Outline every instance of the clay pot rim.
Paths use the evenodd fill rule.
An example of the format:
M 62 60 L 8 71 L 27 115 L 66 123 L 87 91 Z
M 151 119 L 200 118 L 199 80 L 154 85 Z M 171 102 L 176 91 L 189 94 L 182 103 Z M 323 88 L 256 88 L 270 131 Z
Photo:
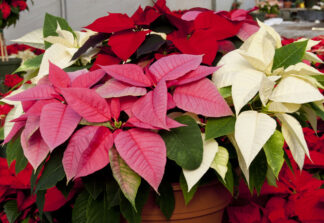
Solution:
M 214 180 L 212 181 L 198 186 L 201 188 L 202 187 L 208 187 L 219 184 L 220 182 L 216 180 Z M 182 190 L 180 184 L 181 183 L 173 183 L 171 184 L 174 191 L 180 191 Z

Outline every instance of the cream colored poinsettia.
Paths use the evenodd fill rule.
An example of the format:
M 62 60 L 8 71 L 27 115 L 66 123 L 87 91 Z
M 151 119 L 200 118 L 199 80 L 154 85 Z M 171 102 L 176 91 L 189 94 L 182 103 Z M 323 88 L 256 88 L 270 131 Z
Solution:
M 230 136 L 230 139 L 235 146 L 239 157 L 240 166 L 247 179 L 249 178 L 248 173 L 249 166 L 264 145 L 272 135 L 276 128 L 275 116 L 282 124 L 282 133 L 291 151 L 293 156 L 300 168 L 302 168 L 305 155 L 309 155 L 308 150 L 300 124 L 295 118 L 287 113 L 291 113 L 298 112 L 301 106 L 312 123 L 312 126 L 316 126 L 314 120 L 314 113 L 305 104 L 313 102 L 322 107 L 324 97 L 317 88 L 324 88 L 312 75 L 320 75 L 321 73 L 312 67 L 304 63 L 300 63 L 290 66 L 285 69 L 282 67 L 272 71 L 276 49 L 281 47 L 281 42 L 280 35 L 272 28 L 264 24 L 259 22 L 260 30 L 247 39 L 240 48 L 225 55 L 220 61 L 218 65 L 222 67 L 213 74 L 213 81 L 218 88 L 232 86 L 232 98 L 237 117 L 234 135 Z M 262 108 L 257 108 L 256 111 L 245 111 L 241 112 L 242 108 L 258 95 L 262 104 Z M 309 41 L 306 50 L 311 48 L 315 43 Z M 309 54 L 304 54 L 307 59 L 313 56 Z
M 65 68 L 70 66 L 76 62 L 76 60 L 72 60 L 73 56 L 77 51 L 89 38 L 91 36 L 95 34 L 95 32 L 88 30 L 84 32 L 74 31 L 75 37 L 71 32 L 61 29 L 60 25 L 58 24 L 56 32 L 59 36 L 49 36 L 45 38 L 42 37 L 42 33 L 40 30 L 34 31 L 31 33 L 27 34 L 23 37 L 14 41 L 21 43 L 29 45 L 40 48 L 44 48 L 44 41 L 48 42 L 52 44 L 45 52 L 41 63 L 39 71 L 37 76 L 32 79 L 33 82 L 36 83 L 43 77 L 47 75 L 49 71 L 49 61 L 61 68 Z M 80 59 L 83 65 L 90 63 L 91 59 L 98 51 L 97 49 L 92 49 L 81 56 Z

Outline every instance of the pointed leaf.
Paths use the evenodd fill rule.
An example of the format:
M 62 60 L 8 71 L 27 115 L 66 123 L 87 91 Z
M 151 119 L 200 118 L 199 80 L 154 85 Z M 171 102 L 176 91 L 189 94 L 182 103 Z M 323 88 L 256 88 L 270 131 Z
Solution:
M 184 75 L 189 72 L 189 71 L 194 70 L 199 66 L 202 61 L 202 56 L 200 55 L 181 54 L 179 55 L 173 55 L 164 57 L 158 60 L 153 64 L 149 68 L 151 73 L 155 76 L 157 82 L 161 80 L 163 78 L 166 80 L 174 80 Z
M 160 196 L 157 197 L 156 201 L 162 212 L 165 217 L 169 220 L 171 217 L 174 211 L 175 207 L 175 199 L 173 189 L 171 182 L 167 181 L 162 181 L 162 182 L 159 187 L 159 190 Z
M 56 147 L 60 145 L 68 139 L 72 134 L 80 121 L 81 117 L 68 105 L 57 102 L 58 103 L 53 103 L 45 105 L 42 111 L 40 118 L 40 131 L 43 138 L 49 147 L 52 152 Z
M 213 161 L 212 162 L 210 167 L 214 169 L 222 178 L 225 182 L 225 177 L 227 173 L 228 169 L 228 165 L 227 167 L 229 160 L 229 154 L 226 148 L 219 146 L 216 154 Z
M 147 91 L 145 88 L 132 86 L 128 85 L 116 80 L 117 79 L 110 79 L 103 85 L 97 88 L 96 91 L 101 97 L 106 98 L 118 97 L 131 96 L 140 96 L 145 95 Z
M 49 152 L 50 151 L 48 146 L 47 145 L 41 137 L 40 131 L 36 131 L 29 139 L 27 142 L 26 134 L 25 130 L 24 130 L 21 135 L 21 143 L 24 153 L 24 154 L 31 165 L 32 165 L 35 171 L 37 168 L 43 161 L 46 157 Z
M 293 113 L 299 110 L 301 106 L 300 104 L 285 103 L 275 102 L 269 102 L 267 106 L 269 111 L 275 112 L 286 113 Z
M 86 211 L 89 198 L 89 194 L 85 191 L 82 191 L 77 197 L 75 201 L 74 206 L 72 210 L 72 223 L 86 223 Z
M 113 174 L 114 177 L 118 183 L 122 191 L 125 196 L 133 206 L 135 210 L 136 209 L 135 202 L 136 194 L 141 182 L 141 180 L 140 176 L 133 171 L 125 162 L 120 156 L 116 150 L 117 149 L 113 148 L 109 150 L 110 164 Z
M 278 178 L 279 173 L 284 162 L 284 152 L 283 148 L 284 144 L 284 139 L 281 133 L 277 129 L 274 133 L 266 143 L 263 147 L 267 160 L 267 162 L 276 178 Z
M 232 96 L 235 109 L 236 113 L 236 115 L 238 115 L 241 109 L 256 95 L 260 88 L 264 74 L 263 73 L 256 70 L 250 71 L 252 70 L 244 70 L 238 74 L 235 78 L 233 82 L 232 89 Z
M 181 123 L 186 125 L 186 126 L 173 129 L 170 131 L 160 131 L 160 135 L 161 135 L 166 145 L 167 149 L 167 155 L 169 159 L 173 160 L 180 166 L 185 169 L 193 170 L 199 167 L 202 161 L 203 151 L 203 144 L 201 136 L 201 132 L 199 127 L 194 119 L 188 116 L 181 116 L 175 119 L 175 120 Z
M 275 81 L 273 81 L 268 78 L 264 75 L 263 76 L 262 81 L 261 81 L 259 93 L 260 99 L 264 107 L 267 103 L 272 93 L 273 89 L 275 85 Z
M 219 118 L 208 118 L 205 131 L 206 131 L 206 140 L 213 138 L 218 138 L 218 137 L 234 133 L 235 123 L 236 120 L 235 117 L 231 116 L 227 117 Z
M 179 181 L 182 192 L 186 206 L 191 201 L 195 194 L 198 188 L 199 184 L 197 184 L 189 191 L 188 192 L 188 187 L 185 179 L 183 173 L 180 174 L 180 179 Z
M 33 134 L 38 130 L 39 130 L 40 124 L 40 117 L 38 116 L 37 116 L 32 115 L 28 116 L 28 118 L 26 122 L 25 129 L 24 129 L 26 140 L 28 141 Z
M 143 122 L 162 129 L 169 129 L 166 123 L 167 103 L 168 100 L 167 95 L 167 87 L 165 81 L 160 81 L 154 90 L 149 92 L 145 96 L 141 98 L 133 105 L 132 110 L 133 113 L 136 118 Z
M 39 100 L 50 99 L 54 98 L 54 95 L 58 95 L 57 94 L 53 87 L 49 85 L 39 85 L 32 88 L 26 90 L 20 93 L 19 93 L 5 99 L 7 99 L 13 101 L 24 101 Z
M 89 88 L 91 87 L 104 77 L 105 73 L 103 70 L 99 69 L 91 72 L 89 72 L 82 74 L 74 79 L 72 83 L 72 87 L 79 88 Z
M 128 165 L 132 169 L 136 172 L 142 177 L 157 191 L 163 176 L 166 163 L 166 148 L 164 143 L 161 137 L 156 133 L 148 131 L 137 129 L 129 129 L 131 130 L 120 132 L 115 138 L 115 144 L 116 148 L 120 155 L 123 159 Z
M 293 117 L 289 115 L 285 114 L 281 114 L 277 113 L 276 115 L 282 123 L 282 133 L 285 140 L 291 152 L 294 159 L 298 165 L 301 170 L 304 164 L 305 154 L 309 157 L 310 157 L 309 152 L 306 141 L 305 140 L 302 128 L 299 122 Z
M 116 65 L 102 66 L 101 68 L 109 75 L 113 77 L 118 80 L 131 85 L 141 87 L 149 87 L 152 85 L 150 80 L 144 73 L 142 68 L 137 65 L 133 64 L 125 64 L 121 65 Z
M 55 87 L 60 88 L 65 88 L 70 86 L 71 82 L 71 81 L 67 73 L 63 70 L 54 64 L 50 62 L 49 63 L 49 79 L 50 81 Z
M 19 216 L 20 214 L 18 207 L 17 202 L 16 200 L 10 200 L 6 202 L 3 207 L 4 209 L 5 216 L 9 223 L 14 223 Z
M 272 70 L 282 67 L 286 68 L 290 66 L 290 65 L 294 65 L 301 61 L 304 56 L 306 50 L 307 42 L 309 41 L 304 41 L 300 42 L 294 42 L 285 46 L 282 47 L 276 50 L 274 57 L 273 65 Z
M 14 136 L 24 127 L 26 122 L 24 121 L 21 121 L 13 123 L 13 126 L 11 130 L 5 138 L 3 142 L 3 144 L 5 144 L 11 141 Z
M 318 89 L 309 83 L 303 80 L 296 77 L 289 76 L 287 77 L 282 79 L 274 90 L 270 98 L 270 100 L 272 100 L 276 102 L 284 102 L 289 103 L 302 104 L 310 102 L 322 100 L 324 98 L 323 96 Z
M 100 126 L 86 126 L 76 132 L 72 137 L 64 153 L 63 160 L 63 165 L 68 181 L 74 178 L 86 176 L 92 173 L 105 167 L 109 163 L 109 159 L 108 150 L 112 147 L 113 143 L 113 138 L 111 133 L 108 128 Z
M 191 170 L 189 170 L 183 169 L 183 173 L 187 183 L 188 187 L 188 193 L 192 188 L 203 176 L 206 173 L 210 167 L 213 161 L 218 150 L 218 143 L 213 139 L 209 140 L 206 140 L 208 141 L 203 140 L 203 157 L 202 161 L 200 165 L 197 169 Z M 205 138 L 204 136 L 203 134 L 203 138 Z
M 247 166 L 248 168 L 252 162 L 264 145 L 272 135 L 276 128 L 276 121 L 269 116 L 265 114 L 254 111 L 245 111 L 240 114 L 237 118 L 235 125 L 235 139 L 238 145 Z
M 66 88 L 61 90 L 62 94 L 71 108 L 85 119 L 90 122 L 105 122 L 111 119 L 111 115 L 109 107 L 106 101 L 100 96 L 94 91 L 96 90 L 81 88 Z
M 219 93 L 214 84 L 209 80 L 205 78 L 205 79 L 200 80 L 192 83 L 177 87 L 174 92 L 173 98 L 177 106 L 178 107 L 186 111 L 191 112 L 209 117 L 219 117 L 232 115 L 232 111 L 225 101 Z

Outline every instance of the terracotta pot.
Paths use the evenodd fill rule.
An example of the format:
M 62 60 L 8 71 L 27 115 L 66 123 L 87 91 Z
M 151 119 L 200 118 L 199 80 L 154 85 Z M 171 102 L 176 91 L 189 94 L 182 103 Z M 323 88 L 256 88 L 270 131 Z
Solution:
M 290 1 L 284 1 L 284 8 L 291 8 L 292 2 Z
M 179 184 L 173 186 L 175 201 L 175 208 L 172 216 L 170 220 L 168 221 L 163 214 L 158 206 L 156 205 L 153 194 L 149 197 L 148 201 L 144 207 L 142 213 L 142 222 L 163 223 L 168 223 L 172 222 L 181 223 L 221 223 L 224 210 L 231 201 L 231 195 L 224 186 L 219 183 L 213 183 L 199 187 L 194 197 L 186 207 L 181 189 Z
M 265 17 L 268 18 L 274 18 L 279 16 L 276 14 L 266 14 Z

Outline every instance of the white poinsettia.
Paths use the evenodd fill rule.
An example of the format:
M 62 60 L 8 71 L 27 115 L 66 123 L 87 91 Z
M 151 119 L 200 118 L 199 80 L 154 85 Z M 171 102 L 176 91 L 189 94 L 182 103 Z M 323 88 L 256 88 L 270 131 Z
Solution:
M 232 98 L 237 117 L 234 135 L 228 136 L 236 149 L 240 166 L 247 180 L 249 177 L 249 166 L 261 149 L 273 134 L 276 128 L 275 117 L 282 123 L 282 133 L 292 152 L 294 158 L 301 168 L 304 161 L 304 156 L 309 154 L 300 123 L 293 117 L 285 113 L 295 113 L 302 109 L 312 126 L 316 128 L 316 114 L 309 106 L 305 106 L 305 104 L 312 102 L 322 110 L 324 98 L 318 88 L 324 88 L 312 75 L 321 75 L 321 73 L 312 67 L 304 63 L 300 62 L 286 67 L 280 67 L 274 70 L 273 69 L 274 60 L 277 49 L 282 47 L 280 37 L 272 28 L 260 22 L 260 29 L 242 44 L 240 48 L 225 55 L 220 61 L 218 65 L 221 66 L 213 75 L 213 81 L 218 88 L 232 86 Z M 260 100 L 262 106 L 258 105 L 255 111 L 241 111 L 244 106 L 253 100 Z M 310 41 L 305 49 L 308 50 L 317 43 Z M 304 58 L 313 56 L 306 52 Z
M 42 32 L 38 30 L 32 32 L 14 41 L 25 44 L 39 48 L 45 48 L 44 41 L 52 44 L 45 52 L 43 56 L 41 64 L 37 76 L 32 79 L 33 82 L 36 83 L 43 77 L 47 75 L 49 71 L 49 61 L 61 68 L 65 68 L 70 66 L 75 63 L 78 59 L 72 60 L 73 56 L 77 51 L 92 35 L 96 34 L 95 32 L 88 30 L 84 32 L 74 31 L 75 36 L 71 31 L 62 30 L 58 23 L 56 33 L 59 35 L 55 36 L 49 36 L 44 39 L 41 35 Z M 92 49 L 84 54 L 79 58 L 84 65 L 90 62 L 92 57 L 99 51 L 96 49 Z

